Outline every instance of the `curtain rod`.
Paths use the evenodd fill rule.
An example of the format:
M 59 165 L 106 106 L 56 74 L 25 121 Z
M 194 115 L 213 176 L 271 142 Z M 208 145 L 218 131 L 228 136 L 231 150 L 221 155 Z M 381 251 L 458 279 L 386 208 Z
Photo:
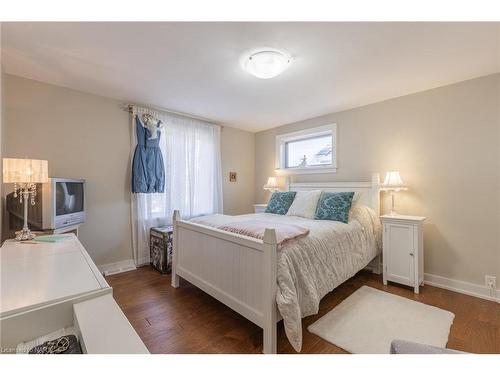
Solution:
M 152 110 L 155 110 L 167 113 L 169 114 L 181 116 L 189 118 L 196 120 L 207 122 L 213 125 L 217 125 L 223 128 L 223 126 L 217 124 L 212 120 L 205 118 L 192 115 L 181 112 L 178 112 L 166 109 L 165 108 L 146 105 L 135 104 L 127 103 L 129 104 L 124 104 L 122 109 L 127 112 L 132 113 L 132 110 L 134 106 L 139 107 L 148 108 Z

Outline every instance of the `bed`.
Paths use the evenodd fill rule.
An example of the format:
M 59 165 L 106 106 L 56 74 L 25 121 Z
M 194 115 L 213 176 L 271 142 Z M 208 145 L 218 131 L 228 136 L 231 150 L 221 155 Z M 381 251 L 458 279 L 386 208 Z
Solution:
M 187 221 L 181 220 L 178 211 L 174 212 L 174 246 L 172 276 L 172 287 L 179 287 L 179 277 L 184 278 L 259 326 L 263 328 L 263 353 L 276 353 L 276 323 L 283 318 L 287 337 L 295 350 L 300 351 L 302 340 L 301 319 L 306 316 L 316 314 L 322 297 L 363 268 L 367 267 L 380 274 L 380 223 L 378 218 L 380 206 L 378 176 L 374 175 L 373 182 L 305 183 L 291 183 L 288 188 L 292 191 L 320 190 L 334 192 L 355 191 L 355 199 L 348 224 L 337 222 L 261 213 L 240 216 L 212 215 Z M 248 220 L 252 218 L 268 221 L 269 227 L 261 240 L 221 230 L 216 227 L 231 221 Z M 311 232 L 305 237 L 293 240 L 279 248 L 273 223 L 292 223 L 308 228 Z

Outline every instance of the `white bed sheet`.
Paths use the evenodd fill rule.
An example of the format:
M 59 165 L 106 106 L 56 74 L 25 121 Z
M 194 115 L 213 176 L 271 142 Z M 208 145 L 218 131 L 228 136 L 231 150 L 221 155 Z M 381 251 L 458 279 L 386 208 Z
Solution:
M 209 226 L 215 227 L 234 221 L 246 221 L 253 218 L 270 222 L 270 228 L 274 222 L 289 223 L 309 228 L 310 232 L 308 236 L 291 241 L 278 251 L 277 270 L 277 277 L 278 289 L 276 299 L 278 308 L 283 318 L 286 334 L 291 344 L 296 351 L 300 352 L 302 344 L 302 333 L 301 318 L 317 314 L 321 298 L 362 269 L 376 256 L 380 253 L 381 245 L 381 225 L 378 217 L 373 210 L 365 206 L 356 205 L 351 210 L 348 224 L 332 221 L 315 220 L 292 216 L 269 214 L 264 213 L 233 216 L 225 215 L 212 215 L 195 218 L 190 221 Z

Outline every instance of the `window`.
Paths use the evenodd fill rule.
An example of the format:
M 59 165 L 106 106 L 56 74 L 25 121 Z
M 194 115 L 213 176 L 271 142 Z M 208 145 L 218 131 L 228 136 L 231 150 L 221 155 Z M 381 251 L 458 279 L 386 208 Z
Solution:
M 285 143 L 285 160 L 286 168 L 298 167 L 302 165 L 305 166 L 309 166 L 332 165 L 332 150 L 331 135 L 327 135 L 325 136 L 320 136 L 304 139 L 289 141 Z
M 220 127 L 206 122 L 174 114 L 153 112 L 155 117 L 161 119 L 165 125 L 162 130 L 159 145 L 163 158 L 165 173 L 165 183 L 164 192 L 151 194 L 147 193 L 133 194 L 132 205 L 132 236 L 135 264 L 140 265 L 149 263 L 149 228 L 157 226 L 163 226 L 171 223 L 174 210 L 179 210 L 182 218 L 187 219 L 197 216 L 222 212 L 222 179 L 220 161 Z M 132 119 L 133 144 L 134 150 L 136 143 L 135 123 Z M 151 113 L 150 109 L 136 109 L 140 113 Z
M 333 124 L 277 136 L 276 140 L 277 170 L 285 174 L 318 173 L 330 173 L 336 171 L 336 125 Z

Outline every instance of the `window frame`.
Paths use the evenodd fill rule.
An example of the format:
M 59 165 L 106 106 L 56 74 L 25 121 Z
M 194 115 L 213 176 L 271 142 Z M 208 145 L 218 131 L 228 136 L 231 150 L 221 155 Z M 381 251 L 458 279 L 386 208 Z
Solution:
M 282 134 L 276 136 L 276 171 L 278 175 L 297 174 L 328 173 L 336 173 L 337 169 L 337 125 L 334 123 L 325 125 L 299 131 Z M 332 134 L 332 163 L 330 164 L 301 167 L 287 167 L 286 163 L 287 143 L 295 141 L 305 140 Z

